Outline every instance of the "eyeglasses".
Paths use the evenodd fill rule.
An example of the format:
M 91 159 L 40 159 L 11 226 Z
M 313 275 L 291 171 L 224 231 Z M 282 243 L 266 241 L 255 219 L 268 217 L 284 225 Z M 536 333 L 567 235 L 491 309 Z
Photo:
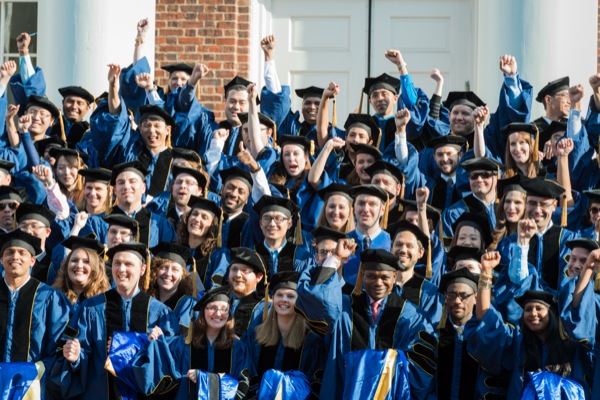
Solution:
M 278 225 L 284 222 L 285 221 L 289 220 L 289 218 L 281 216 L 275 216 L 263 215 L 260 220 L 264 223 L 266 224 L 270 224 L 271 221 L 276 221 L 274 222 Z
M 227 307 L 222 307 L 222 308 L 215 306 L 208 306 L 205 309 L 210 312 L 208 313 L 214 314 L 218 312 L 219 312 L 222 314 L 229 314 L 229 308 Z
M 29 224 L 23 223 L 18 225 L 19 229 L 26 232 L 30 230 L 32 231 L 36 231 L 47 228 L 46 227 L 46 226 L 38 224 Z
M 485 171 L 483 172 L 474 172 L 469 174 L 469 178 L 472 180 L 476 180 L 480 177 L 484 179 L 487 179 L 492 177 L 496 175 L 496 173 L 489 171 Z
M 547 209 L 553 206 L 554 202 L 552 201 L 540 202 L 532 200 L 528 200 L 526 203 L 528 207 L 533 208 L 531 209 L 536 209 L 538 206 L 543 209 Z
M 600 212 L 600 208 L 596 207 L 591 207 L 590 210 L 590 212 L 594 214 Z
M 451 292 L 447 292 L 445 296 L 446 296 L 446 299 L 450 301 L 454 301 L 457 297 L 463 302 L 475 294 L 474 292 L 469 294 L 465 293 L 459 293 Z
M 26 112 L 26 114 L 31 116 L 33 117 L 37 115 L 38 116 L 42 119 L 46 119 L 51 117 L 51 115 L 49 112 L 36 110 L 30 109 L 29 108 Z
M 15 209 L 19 206 L 18 205 L 16 202 L 12 202 L 8 203 L 0 203 L 0 211 L 1 211 L 7 208 L 7 207 L 12 210 L 17 210 Z

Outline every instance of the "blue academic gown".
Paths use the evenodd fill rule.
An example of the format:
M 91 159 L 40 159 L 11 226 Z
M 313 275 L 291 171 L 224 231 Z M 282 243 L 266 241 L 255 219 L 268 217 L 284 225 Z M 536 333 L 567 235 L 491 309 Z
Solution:
M 589 377 L 589 381 L 585 382 L 584 387 L 586 390 L 587 398 L 595 399 L 600 397 L 600 364 L 597 363 L 600 349 L 598 345 L 600 337 L 600 330 L 598 330 L 598 322 L 600 315 L 600 295 L 594 291 L 594 280 L 592 279 L 585 288 L 578 308 L 573 308 L 572 304 L 573 300 L 573 294 L 578 281 L 580 277 L 576 277 L 568 282 L 558 293 L 558 302 L 560 309 L 560 316 L 563 328 L 568 337 L 574 340 L 583 346 L 588 351 L 585 353 L 587 357 L 583 357 L 578 365 L 582 370 L 584 376 Z
M 325 366 L 326 356 L 326 349 L 323 339 L 316 333 L 309 331 L 301 348 L 297 350 L 285 347 L 281 336 L 276 346 L 269 347 L 261 345 L 257 342 L 255 332 L 251 331 L 246 335 L 244 340 L 249 351 L 249 356 L 252 364 L 251 375 L 252 389 L 257 390 L 266 371 L 270 369 L 275 369 L 284 372 L 295 370 L 302 372 L 308 379 L 311 384 L 313 394 L 317 397 L 320 390 L 323 371 Z
M 249 382 L 250 361 L 246 347 L 239 339 L 235 338 L 231 349 L 216 349 L 206 341 L 205 349 L 195 349 L 189 344 L 185 344 L 186 336 L 180 335 L 171 339 L 161 337 L 155 341 L 151 341 L 147 349 L 140 352 L 133 360 L 133 367 L 140 379 L 140 387 L 144 387 L 146 394 L 152 393 L 165 377 L 169 375 L 177 386 L 175 400 L 188 400 L 197 388 L 186 376 L 189 369 L 197 369 L 210 373 L 226 373 L 238 380 L 238 398 L 243 398 L 248 390 Z
M 199 300 L 196 298 L 178 291 L 163 303 L 170 308 L 177 319 L 178 318 L 180 331 L 183 334 L 187 333 L 189 327 L 194 315 L 194 307 Z
M 401 287 L 398 285 L 394 285 L 394 291 L 404 299 L 412 303 L 427 319 L 432 325 L 440 319 L 442 312 L 444 300 L 443 294 L 438 291 L 438 287 L 423 277 L 416 274 Z
M 43 362 L 48 375 L 54 363 L 56 350 L 71 313 L 71 304 L 63 294 L 31 277 L 28 282 L 20 288 L 13 298 L 4 279 L 0 280 L 0 307 L 3 311 L 2 325 L 1 362 Z
M 155 325 L 161 328 L 165 336 L 169 337 L 179 333 L 179 322 L 170 309 L 159 301 L 140 291 L 129 302 L 125 303 L 114 288 L 107 292 L 88 299 L 81 305 L 65 330 L 65 338 L 76 338 L 80 341 L 81 351 L 79 359 L 74 365 L 68 361 L 60 354 L 52 372 L 53 383 L 61 387 L 61 396 L 66 399 L 87 399 L 91 398 L 108 399 L 110 380 L 104 368 L 107 356 L 107 331 L 121 331 L 125 332 L 134 331 L 147 334 Z M 114 317 L 107 321 L 107 312 Z
M 464 212 L 475 212 L 486 217 L 489 223 L 490 231 L 494 230 L 496 224 L 495 205 L 493 202 L 490 206 L 485 206 L 480 200 L 473 195 L 468 195 L 451 206 L 442 212 L 442 216 L 440 222 L 443 227 L 443 233 L 445 237 L 452 237 L 454 234 L 452 226 Z
M 483 318 L 478 324 L 474 334 L 470 335 L 468 346 L 469 353 L 489 372 L 493 374 L 498 374 L 505 370 L 511 370 L 512 374 L 508 388 L 507 399 L 518 399 L 523 388 L 525 369 L 525 355 L 523 335 L 519 329 L 510 324 L 504 322 L 499 312 L 492 305 Z M 572 343 L 571 362 L 576 362 L 577 345 Z M 543 349 L 544 364 L 549 350 L 544 343 L 540 343 Z M 572 379 L 581 380 L 572 374 Z
M 357 245 L 355 252 L 344 266 L 343 276 L 345 281 L 352 285 L 355 285 L 360 262 L 360 254 L 363 249 L 363 242 L 359 235 L 356 229 L 347 234 L 348 238 L 354 239 Z M 382 230 L 375 238 L 373 238 L 369 249 L 383 249 L 387 251 L 390 251 L 392 243 L 391 238 L 388 232 Z

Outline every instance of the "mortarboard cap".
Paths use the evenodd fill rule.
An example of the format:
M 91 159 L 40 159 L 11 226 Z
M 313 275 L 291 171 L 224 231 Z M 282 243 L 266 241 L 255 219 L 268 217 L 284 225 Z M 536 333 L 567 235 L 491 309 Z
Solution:
M 482 247 L 486 248 L 492 241 L 491 231 L 489 223 L 487 218 L 484 214 L 473 212 L 466 212 L 461 215 L 452 225 L 453 233 L 454 231 L 455 235 L 462 226 L 468 226 L 472 227 L 480 232 L 484 246 Z
M 251 174 L 248 171 L 236 166 L 228 169 L 219 171 L 219 174 L 222 180 L 223 184 L 231 179 L 236 179 L 240 180 L 246 184 L 250 190 L 252 189 L 253 181 Z
M 161 66 L 161 69 L 168 72 L 170 74 L 176 71 L 182 71 L 190 75 L 192 74 L 194 68 L 193 66 L 186 63 L 173 63 L 175 64 L 170 64 Z
M 308 97 L 316 97 L 321 98 L 324 91 L 324 89 L 318 87 L 312 86 L 309 87 L 300 89 L 296 89 L 295 92 L 297 96 L 304 99 Z
M 568 76 L 566 76 L 561 78 L 554 80 L 550 82 L 540 90 L 536 97 L 537 102 L 543 103 L 546 95 L 553 95 L 559 92 L 564 90 L 568 90 L 570 85 L 570 81 Z
M 382 158 L 382 154 L 377 147 L 371 145 L 359 143 L 351 143 L 350 145 L 354 151 L 356 155 L 361 154 L 367 154 L 372 156 L 377 160 L 381 160 Z
M 551 199 L 555 199 L 565 193 L 565 188 L 552 179 L 545 178 L 539 177 L 528 179 L 521 181 L 521 185 L 526 191 L 528 196 L 536 196 Z
M 23 221 L 32 219 L 38 221 L 42 223 L 47 227 L 49 227 L 56 217 L 56 214 L 46 207 L 40 204 L 28 203 L 22 203 L 17 209 L 15 214 L 15 218 L 18 224 Z
M 514 122 L 516 123 L 511 123 L 505 126 L 501 129 L 501 133 L 505 135 L 509 135 L 516 132 L 522 132 L 530 134 L 534 136 L 537 134 L 538 130 L 535 124 L 531 123 L 524 123 Z
M 210 212 L 220 221 L 222 218 L 222 210 L 220 206 L 215 202 L 206 198 L 191 195 L 187 205 L 192 209 L 201 209 Z
M 288 144 L 293 144 L 302 147 L 306 153 L 312 155 L 313 151 L 314 143 L 305 136 L 291 135 L 279 135 L 277 138 L 277 143 L 280 148 Z
M 20 187 L 0 186 L 0 200 L 13 200 L 19 203 L 22 203 L 26 201 L 27 197 L 25 189 L 26 188 Z
M 550 139 L 552 135 L 558 132 L 566 132 L 567 128 L 567 123 L 562 121 L 552 121 L 549 126 L 544 129 L 544 136 L 549 138 Z
M 567 247 L 572 250 L 577 247 L 586 249 L 590 251 L 592 251 L 600 248 L 600 244 L 598 241 L 588 238 L 577 238 L 579 239 L 575 239 L 567 241 L 566 244 Z
M 60 114 L 59 110 L 48 98 L 40 96 L 32 95 L 27 98 L 27 102 L 25 108 L 26 111 L 30 106 L 36 106 L 45 109 L 50 112 L 53 118 L 57 118 Z
M 460 165 L 462 168 L 469 172 L 477 170 L 491 171 L 499 173 L 500 167 L 501 169 L 501 164 L 490 158 L 486 157 L 477 157 L 463 161 Z
M 454 91 L 449 93 L 447 99 L 443 103 L 444 106 L 450 110 L 457 105 L 463 105 L 468 107 L 472 109 L 486 105 L 474 92 L 470 91 Z
M 232 299 L 230 289 L 226 286 L 222 287 L 216 287 L 206 292 L 194 307 L 193 310 L 196 311 L 201 311 L 210 303 L 218 301 L 224 301 L 230 304 Z M 232 313 L 230 311 L 229 315 L 230 319 L 232 317 Z
M 89 104 L 87 105 L 94 103 L 95 99 L 91 93 L 85 89 L 79 86 L 68 86 L 57 89 L 63 98 L 65 98 L 69 96 L 73 96 L 82 98 Z
M 436 137 L 431 139 L 427 142 L 427 147 L 435 149 L 446 146 L 452 146 L 457 147 L 458 151 L 459 150 L 468 143 L 467 139 L 461 136 L 449 134 L 448 135 Z
M 189 161 L 200 162 L 201 162 L 201 158 L 197 152 L 192 150 L 178 147 L 176 147 L 172 149 L 172 157 L 173 159 L 178 158 L 184 159 Z
M 472 273 L 471 271 L 466 268 L 461 268 L 449 272 L 442 275 L 440 281 L 439 292 L 444 293 L 446 292 L 450 284 L 459 283 L 463 283 L 467 285 L 477 292 L 478 288 L 479 274 Z
M 380 130 L 379 126 L 377 122 L 371 115 L 365 114 L 351 113 L 353 114 L 349 114 L 344 124 L 344 128 L 347 132 L 353 127 L 359 127 L 365 130 L 369 135 L 374 144 L 378 144 L 380 137 Z
M 418 226 L 405 220 L 401 220 L 387 227 L 386 231 L 390 234 L 392 241 L 393 242 L 397 234 L 401 232 L 408 231 L 412 233 L 421 243 L 423 247 L 427 248 L 428 243 L 429 239 Z
M 6 160 L 0 159 L 0 171 L 4 171 L 7 173 L 5 174 L 10 174 L 10 171 L 14 168 L 15 164 Z
M 160 242 L 159 244 L 151 249 L 151 253 L 156 257 L 164 259 L 170 260 L 179 264 L 185 269 L 187 265 L 191 265 L 194 261 L 192 256 L 188 248 L 171 243 L 167 242 Z
M 267 127 L 272 129 L 276 129 L 276 126 L 274 121 L 270 118 L 264 114 L 259 112 L 258 115 L 260 124 L 267 126 Z M 238 113 L 237 115 L 239 119 L 242 124 L 248 122 L 248 113 Z
M 73 251 L 79 248 L 83 248 L 88 249 L 94 252 L 100 256 L 103 256 L 106 250 L 105 245 L 94 238 L 85 236 L 83 237 L 74 236 L 70 236 L 62 242 L 63 246 Z
M 1 256 L 8 247 L 19 247 L 24 249 L 28 251 L 32 256 L 36 256 L 42 253 L 41 244 L 41 239 L 33 236 L 19 229 L 17 229 L 5 234 L 0 235 L 0 242 L 1 244 L 0 253 Z
M 266 276 L 266 267 L 264 262 L 261 256 L 257 252 L 252 249 L 244 247 L 239 247 L 231 249 L 231 258 L 230 265 L 237 264 L 242 264 L 251 267 L 255 272 L 265 274 Z
M 321 226 L 320 226 L 315 229 L 312 232 L 316 244 L 317 244 L 324 240 L 329 240 L 338 241 L 347 238 L 347 235 L 343 233 L 333 229 Z
M 600 202 L 600 189 L 595 189 L 593 190 L 584 190 L 582 193 L 588 198 L 590 202 L 594 201 L 595 202 Z
M 290 200 L 285 198 L 269 196 L 265 195 L 253 206 L 254 210 L 260 215 L 270 211 L 274 211 L 281 212 L 290 218 L 299 212 L 300 208 L 294 202 Z
M 34 144 L 40 156 L 44 156 L 47 146 L 57 147 L 66 147 L 67 143 L 59 137 L 55 136 L 50 136 L 50 137 L 36 141 Z
M 127 162 L 115 165 L 113 168 L 111 175 L 111 182 L 110 180 L 111 185 L 115 185 L 118 177 L 121 173 L 128 171 L 134 172 L 142 178 L 143 181 L 148 174 L 148 170 L 142 165 L 140 161 L 136 160 L 136 161 Z
M 448 258 L 454 260 L 454 263 L 464 260 L 472 260 L 478 262 L 476 263 L 481 263 L 481 259 L 483 252 L 478 248 L 473 247 L 457 246 L 453 246 L 447 254 Z
M 139 238 L 139 224 L 137 220 L 126 215 L 117 213 L 106 215 L 101 218 L 109 225 L 109 227 L 114 225 L 122 227 L 129 229 L 132 233 L 132 237 Z
M 198 186 L 204 190 L 206 188 L 208 181 L 205 175 L 197 169 L 177 166 L 173 165 L 171 170 L 173 179 L 174 181 L 178 175 L 183 174 L 188 174 L 196 179 Z
M 517 174 L 509 178 L 499 179 L 497 182 L 497 196 L 499 200 L 507 193 L 511 191 L 517 191 L 521 192 L 526 193 L 526 190 L 521 186 L 521 182 L 527 178 L 520 174 Z
M 543 291 L 533 290 L 527 290 L 524 294 L 520 296 L 515 298 L 515 301 L 523 308 L 525 308 L 525 305 L 530 302 L 537 302 L 546 305 L 549 309 L 556 305 L 556 303 L 552 295 L 552 294 Z
M 388 251 L 381 249 L 368 249 L 361 252 L 360 257 L 362 270 L 367 270 L 390 271 L 396 272 L 404 269 L 398 257 Z
M 68 156 L 77 157 L 81 159 L 85 164 L 90 157 L 86 154 L 77 150 L 64 147 L 52 147 L 49 151 L 50 155 L 57 160 L 62 156 L 66 157 Z
M 351 186 L 335 182 L 317 191 L 317 193 L 325 202 L 331 195 L 341 195 L 345 197 L 349 200 L 352 205 L 353 199 L 350 194 Z
M 415 200 L 399 199 L 397 200 L 399 204 L 398 209 L 399 213 L 404 213 L 410 211 L 418 211 L 417 203 Z M 427 218 L 432 220 L 433 226 L 436 226 L 441 216 L 441 210 L 438 209 L 426 203 L 426 210 Z
M 370 95 L 372 91 L 380 89 L 385 89 L 397 95 L 400 93 L 400 80 L 389 75 L 385 73 L 377 77 L 371 78 L 365 78 L 363 90 L 364 94 Z
M 111 260 L 115 255 L 116 253 L 123 252 L 129 252 L 135 254 L 141 260 L 143 264 L 146 264 L 149 255 L 147 246 L 143 243 L 130 241 L 121 243 L 107 250 L 107 255 Z
M 272 276 L 269 285 L 269 293 L 273 294 L 280 289 L 286 289 L 297 290 L 298 285 L 298 281 L 300 277 L 300 273 L 296 271 L 280 271 Z
M 144 105 L 139 108 L 140 116 L 140 123 L 148 118 L 158 118 L 164 121 L 168 125 L 175 128 L 176 124 L 175 121 L 171 115 L 161 107 L 154 105 Z
M 97 182 L 110 183 L 112 171 L 102 168 L 95 168 L 91 169 L 79 169 L 78 174 L 84 177 L 86 183 L 89 182 Z
M 379 160 L 364 170 L 371 177 L 377 174 L 382 173 L 390 176 L 396 180 L 399 184 L 403 184 L 404 180 L 404 175 L 400 169 L 391 163 Z
M 383 203 L 386 203 L 388 201 L 389 195 L 387 192 L 378 186 L 370 184 L 365 185 L 359 185 L 355 186 L 350 189 L 350 193 L 355 199 L 359 195 L 368 195 L 375 196 L 382 200 Z
M 233 88 L 237 86 L 242 86 L 246 89 L 250 84 L 254 83 L 236 75 L 235 77 L 226 84 L 225 83 L 224 90 L 225 98 L 227 98 L 227 95 L 229 91 Z

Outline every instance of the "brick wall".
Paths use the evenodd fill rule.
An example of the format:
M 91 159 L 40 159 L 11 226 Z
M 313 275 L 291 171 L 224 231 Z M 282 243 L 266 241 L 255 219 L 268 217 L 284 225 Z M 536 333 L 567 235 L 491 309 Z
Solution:
M 223 85 L 236 75 L 247 76 L 249 68 L 250 0 L 157 0 L 155 21 L 156 31 L 155 67 L 158 84 L 163 87 L 167 86 L 168 74 L 160 69 L 161 65 L 177 62 L 185 62 L 191 64 L 198 62 L 206 64 L 210 69 L 209 75 L 201 80 L 201 103 L 215 112 L 218 121 L 224 119 Z

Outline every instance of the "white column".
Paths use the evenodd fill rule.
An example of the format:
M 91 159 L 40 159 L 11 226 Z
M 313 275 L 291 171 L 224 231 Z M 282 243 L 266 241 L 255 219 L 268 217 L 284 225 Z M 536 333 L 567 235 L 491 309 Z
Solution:
M 146 55 L 152 68 L 154 63 L 154 36 L 155 0 L 46 0 L 38 2 L 38 65 L 43 69 L 47 84 L 47 96 L 58 105 L 62 99 L 57 89 L 69 85 L 80 85 L 96 96 L 107 90 L 107 63 L 117 63 L 124 67 L 132 63 L 137 21 L 144 18 L 150 18 L 151 24 L 145 45 Z
M 475 0 L 477 47 L 474 85 L 471 87 L 491 106 L 496 107 L 501 76 L 498 66 L 498 59 L 501 54 L 516 55 L 521 76 L 534 86 L 534 97 L 540 89 L 550 81 L 566 75 L 570 76 L 572 85 L 578 83 L 584 84 L 586 93 L 585 108 L 590 92 L 588 79 L 597 69 L 597 48 L 598 4 L 596 0 L 565 1 L 561 0 Z M 541 104 L 534 101 L 532 120 L 543 114 L 543 108 Z

